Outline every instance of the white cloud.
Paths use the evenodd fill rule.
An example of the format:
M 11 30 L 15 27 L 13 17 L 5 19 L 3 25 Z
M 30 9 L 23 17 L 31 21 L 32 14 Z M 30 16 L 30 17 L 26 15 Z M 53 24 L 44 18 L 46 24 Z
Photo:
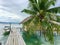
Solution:
M 1 6 L 0 4 L 0 9 L 6 10 L 6 11 L 14 13 L 20 15 L 20 14 L 24 15 L 26 14 L 22 14 L 21 11 L 22 10 L 27 7 L 27 0 L 3 0 L 3 4 Z
M 10 8 L 3 6 L 0 5 L 0 9 L 5 9 L 10 10 Z
M 19 21 L 17 20 L 21 21 L 23 18 L 23 16 L 15 14 L 5 11 L 1 9 L 0 10 L 0 21 L 9 21 L 10 18 L 10 21 L 14 20 L 15 21 Z

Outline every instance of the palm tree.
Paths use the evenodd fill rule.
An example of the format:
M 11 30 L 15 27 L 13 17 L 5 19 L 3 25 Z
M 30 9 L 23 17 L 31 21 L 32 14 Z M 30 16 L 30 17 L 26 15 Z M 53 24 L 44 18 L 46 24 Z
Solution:
M 54 41 L 53 34 L 54 30 L 60 30 L 59 27 L 60 27 L 60 23 L 56 22 L 58 21 L 58 19 L 60 19 L 60 18 L 58 18 L 57 17 L 57 13 L 60 13 L 60 7 L 56 7 L 50 8 L 52 5 L 55 6 L 56 0 L 29 0 L 29 8 L 27 9 L 22 10 L 22 12 L 24 12 L 31 15 L 29 16 L 31 17 L 26 18 L 23 22 L 20 23 L 23 23 L 23 26 L 26 31 L 30 31 L 30 34 L 35 33 L 36 30 L 39 30 L 41 35 L 41 33 L 44 34 L 45 38 L 46 36 L 47 38 L 50 42 L 54 42 L 53 39 Z M 59 22 L 60 22 L 60 21 L 59 21 Z

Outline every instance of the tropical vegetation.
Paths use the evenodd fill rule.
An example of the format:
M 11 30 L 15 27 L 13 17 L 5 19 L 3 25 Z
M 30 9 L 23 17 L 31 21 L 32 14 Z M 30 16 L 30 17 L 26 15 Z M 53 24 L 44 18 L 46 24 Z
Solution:
M 23 10 L 22 12 L 24 12 L 30 15 L 30 18 L 26 18 L 29 19 L 23 23 L 24 27 L 24 28 L 27 32 L 30 31 L 30 34 L 35 33 L 36 33 L 36 30 L 39 30 L 40 32 L 40 38 L 41 36 L 41 32 L 43 34 L 45 38 L 47 38 L 48 41 L 50 41 L 50 43 L 54 43 L 54 33 L 53 35 L 54 31 L 58 31 L 56 32 L 58 33 L 60 29 L 60 24 L 59 26 L 60 23 L 57 22 L 60 22 L 60 19 L 59 21 L 60 18 L 59 19 L 57 14 L 60 13 L 60 7 L 52 7 L 51 9 L 51 6 L 55 6 L 57 0 L 29 0 L 29 8 Z

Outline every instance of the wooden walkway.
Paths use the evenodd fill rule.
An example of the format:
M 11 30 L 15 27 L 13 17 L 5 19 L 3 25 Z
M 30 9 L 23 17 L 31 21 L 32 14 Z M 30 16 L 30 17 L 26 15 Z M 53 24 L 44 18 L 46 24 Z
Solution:
M 11 31 L 9 36 L 5 45 L 26 45 L 21 35 L 16 28 L 12 28 L 12 31 Z

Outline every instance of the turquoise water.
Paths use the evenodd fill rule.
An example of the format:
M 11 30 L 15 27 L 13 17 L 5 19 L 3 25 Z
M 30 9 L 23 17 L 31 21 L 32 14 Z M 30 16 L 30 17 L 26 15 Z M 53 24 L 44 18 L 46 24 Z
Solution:
M 60 45 L 60 35 L 55 37 L 55 40 L 54 43 L 55 41 L 54 45 Z
M 60 35 L 56 35 L 54 38 L 54 45 L 60 45 Z M 43 40 L 45 40 L 42 36 L 42 45 L 51 45 L 50 42 L 46 41 Z

